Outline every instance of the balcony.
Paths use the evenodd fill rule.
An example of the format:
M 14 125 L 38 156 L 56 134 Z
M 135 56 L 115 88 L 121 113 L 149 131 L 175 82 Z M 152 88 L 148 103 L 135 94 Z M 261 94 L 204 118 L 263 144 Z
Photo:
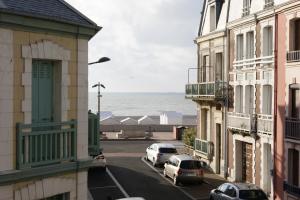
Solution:
M 204 140 L 202 140 L 198 138 L 196 138 L 195 141 L 194 148 L 196 153 L 199 153 L 205 156 L 209 159 L 213 156 L 212 147 L 213 144 L 211 142 Z
M 76 161 L 77 134 L 76 121 L 73 120 L 65 122 L 59 122 L 35 124 L 27 124 L 17 123 L 17 169 L 22 169 L 39 167 L 47 165 L 55 164 L 70 161 Z
M 299 62 L 300 60 L 300 50 L 296 50 L 298 51 L 291 51 L 287 52 L 287 57 L 286 55 L 287 62 Z
M 286 182 L 284 182 L 284 191 L 294 196 L 299 197 L 300 197 L 300 188 L 297 186 L 292 185 Z
M 99 118 L 97 115 L 90 112 L 88 114 L 88 147 L 89 155 L 92 156 L 96 156 L 100 154 L 100 135 Z
M 257 116 L 257 129 L 258 133 L 264 134 L 267 135 L 272 135 L 273 131 L 273 119 L 272 115 L 264 115 L 260 114 L 258 115 Z
M 252 115 L 243 113 L 228 113 L 228 128 L 238 132 L 251 133 L 256 133 L 257 129 L 256 124 L 257 126 L 257 119 L 255 115 L 253 113 Z
M 300 140 L 300 119 L 296 119 L 288 118 L 286 120 L 286 124 L 285 137 L 288 139 Z
M 222 81 L 217 81 L 215 82 L 208 82 L 192 84 L 187 84 L 186 87 L 186 95 L 185 95 L 187 99 L 202 100 L 210 100 L 223 99 L 225 96 L 225 89 L 226 83 Z

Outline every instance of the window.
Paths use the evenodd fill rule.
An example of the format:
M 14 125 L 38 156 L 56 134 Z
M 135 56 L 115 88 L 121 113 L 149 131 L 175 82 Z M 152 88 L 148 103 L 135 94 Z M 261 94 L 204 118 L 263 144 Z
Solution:
M 237 42 L 236 49 L 236 60 L 243 60 L 243 55 L 244 57 L 243 50 L 244 52 L 243 41 L 243 35 L 241 34 L 239 35 L 237 35 L 236 42 Z
M 181 161 L 180 166 L 180 168 L 185 169 L 200 169 L 202 166 L 200 161 L 190 160 L 183 160 L 185 161 Z
M 299 151 L 298 151 L 295 149 L 288 149 L 288 183 L 293 185 L 295 186 L 299 186 L 299 166 Z
M 251 0 L 243 0 L 243 14 L 242 15 L 244 16 L 249 15 L 250 11 Z
M 216 10 L 214 5 L 212 6 L 210 6 L 210 31 L 214 31 L 216 28 Z
M 177 153 L 177 150 L 173 148 L 159 148 L 159 153 Z
M 252 30 L 250 33 L 249 31 L 246 35 L 246 58 L 249 59 L 253 58 L 254 56 L 254 33 Z
M 202 77 L 201 80 L 203 82 L 209 82 L 210 80 L 210 76 L 211 72 L 209 64 L 209 56 L 205 55 L 207 56 L 203 56 L 203 65 L 201 71 L 202 76 L 200 77 Z
M 273 55 L 273 28 L 270 26 L 263 28 L 263 56 L 269 56 Z
M 274 1 L 273 3 L 274 0 L 265 0 L 265 8 L 268 7 L 270 7 L 274 5 Z
M 251 85 L 247 85 L 245 88 L 245 113 L 250 114 L 254 113 L 253 112 L 254 94 L 254 87 Z
M 207 122 L 208 124 L 207 116 L 208 112 L 207 109 L 201 109 L 201 139 L 203 140 L 207 140 Z
M 295 19 L 290 21 L 290 36 L 289 40 L 290 44 L 290 51 L 299 51 L 300 49 L 300 37 L 299 39 L 300 31 L 300 19 L 296 19 L 298 18 Z
M 237 196 L 236 191 L 233 186 L 229 185 L 225 191 L 224 194 L 230 197 L 236 197 Z
M 243 111 L 243 86 L 239 85 L 237 87 L 236 85 L 235 98 L 235 112 L 240 113 L 244 112 Z
M 219 80 L 223 80 L 222 76 L 223 72 L 222 73 L 223 68 L 222 70 L 223 66 L 222 60 L 223 58 L 222 53 L 217 53 L 216 56 L 216 63 L 215 76 L 215 80 L 217 81 Z
M 293 84 L 291 85 L 290 86 L 290 104 L 291 116 L 293 118 L 300 119 L 300 84 Z
M 263 200 L 268 200 L 267 196 L 266 195 L 263 191 L 259 190 L 240 190 L 239 193 L 239 198 L 241 199 L 254 200 L 258 199 Z
M 263 99 L 262 110 L 262 114 L 271 115 L 272 113 L 272 86 L 270 85 L 264 85 L 263 88 Z

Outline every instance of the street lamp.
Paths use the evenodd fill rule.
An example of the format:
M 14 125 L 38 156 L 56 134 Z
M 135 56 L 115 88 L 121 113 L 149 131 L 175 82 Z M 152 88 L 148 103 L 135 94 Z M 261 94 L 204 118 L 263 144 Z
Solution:
M 99 81 L 98 84 L 93 85 L 92 88 L 98 87 L 98 112 L 97 116 L 98 116 L 100 120 L 100 100 L 101 96 L 100 91 L 100 87 L 104 88 L 105 90 L 105 87 L 102 83 L 101 85 Z M 89 63 L 87 64 L 90 65 L 106 62 L 111 60 L 111 59 L 107 57 L 101 57 L 98 61 Z
M 102 96 L 100 93 L 100 89 L 101 87 L 105 89 L 105 87 L 102 83 L 101 85 L 99 81 L 98 83 L 93 85 L 92 88 L 98 87 L 98 97 L 97 95 L 98 99 L 98 114 L 97 114 L 99 118 L 100 121 L 100 99 Z
M 106 57 L 103 57 L 101 58 L 97 61 L 89 63 L 87 64 L 90 65 L 106 62 L 111 60 L 109 59 L 111 58 Z

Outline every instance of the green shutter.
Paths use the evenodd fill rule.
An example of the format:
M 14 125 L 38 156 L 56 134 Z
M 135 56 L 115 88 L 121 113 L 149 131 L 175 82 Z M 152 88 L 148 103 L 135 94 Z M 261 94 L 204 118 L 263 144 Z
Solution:
M 32 123 L 40 123 L 49 122 L 53 121 L 53 65 L 51 61 L 34 60 L 32 66 Z

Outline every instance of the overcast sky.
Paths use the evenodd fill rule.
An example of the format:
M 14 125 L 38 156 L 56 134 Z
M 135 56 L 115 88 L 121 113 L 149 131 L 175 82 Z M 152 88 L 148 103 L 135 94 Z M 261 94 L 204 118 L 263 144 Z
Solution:
M 99 81 L 105 85 L 107 92 L 184 92 L 184 86 L 187 81 L 187 67 L 196 67 L 197 62 L 196 55 L 196 46 L 193 42 L 197 35 L 200 18 L 201 6 L 202 0 L 87 0 L 67 0 L 67 2 L 76 8 L 103 28 L 96 36 L 89 41 L 89 62 L 95 61 L 101 57 L 106 56 L 111 58 L 110 62 L 89 66 L 89 86 Z

